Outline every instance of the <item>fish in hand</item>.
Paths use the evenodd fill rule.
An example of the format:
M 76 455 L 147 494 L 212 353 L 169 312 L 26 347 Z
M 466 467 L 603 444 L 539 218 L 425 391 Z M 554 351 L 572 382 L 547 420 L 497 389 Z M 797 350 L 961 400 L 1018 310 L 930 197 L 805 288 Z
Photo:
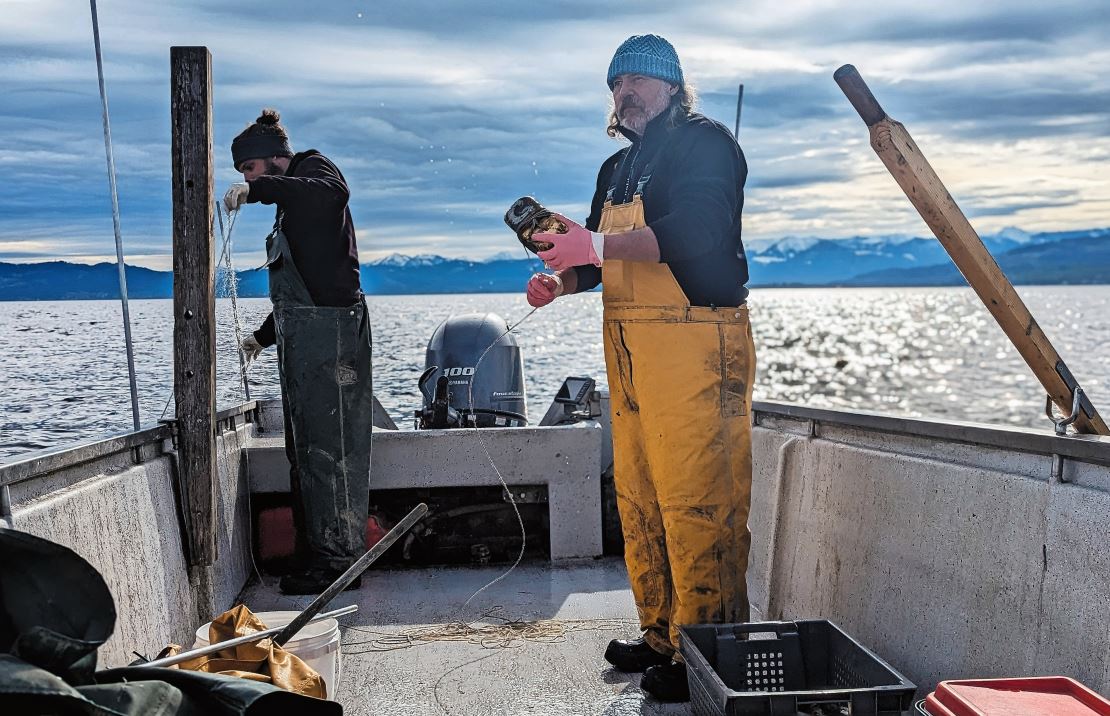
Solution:
M 568 228 L 554 213 L 544 207 L 532 197 L 526 196 L 515 201 L 506 213 L 504 218 L 505 222 L 516 234 L 521 243 L 530 251 L 534 253 L 550 250 L 553 246 L 552 242 L 540 241 L 533 241 L 532 236 L 536 233 L 567 233 Z

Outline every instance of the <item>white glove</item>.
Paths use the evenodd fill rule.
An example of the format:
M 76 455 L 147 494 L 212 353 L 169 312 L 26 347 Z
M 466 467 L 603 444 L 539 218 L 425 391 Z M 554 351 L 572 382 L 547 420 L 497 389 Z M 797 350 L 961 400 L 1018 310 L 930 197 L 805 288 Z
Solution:
M 260 355 L 264 348 L 251 332 L 241 343 L 241 349 L 244 355 L 244 359 L 248 363 L 252 362 Z
M 225 194 L 223 200 L 225 208 L 229 212 L 234 211 L 247 202 L 249 191 L 249 184 L 245 182 L 238 182 L 231 185 Z

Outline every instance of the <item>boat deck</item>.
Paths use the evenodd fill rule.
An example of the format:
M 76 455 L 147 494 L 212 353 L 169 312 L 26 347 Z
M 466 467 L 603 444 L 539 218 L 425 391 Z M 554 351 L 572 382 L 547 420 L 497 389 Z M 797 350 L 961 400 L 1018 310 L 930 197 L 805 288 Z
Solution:
M 617 557 L 571 564 L 523 563 L 505 578 L 481 592 L 463 612 L 463 604 L 476 591 L 502 573 L 506 567 L 476 567 L 369 571 L 359 590 L 342 593 L 328 608 L 359 604 L 359 611 L 341 619 L 343 668 L 337 697 L 351 716 L 377 714 L 452 715 L 641 714 L 690 714 L 688 704 L 660 704 L 639 690 L 640 675 L 616 672 L 601 658 L 608 640 L 638 635 L 636 613 L 623 562 Z M 466 641 L 435 641 L 391 648 L 401 633 L 434 628 L 453 621 L 476 620 L 486 625 L 499 623 L 496 618 L 481 618 L 496 608 L 496 614 L 514 621 L 565 620 L 563 637 L 547 640 L 516 640 L 514 645 L 473 643 Z M 286 597 L 277 592 L 277 579 L 269 576 L 245 589 L 241 598 L 253 611 L 303 609 L 312 597 Z
M 753 416 L 752 548 L 748 576 L 753 619 L 828 618 L 927 692 L 945 679 L 1062 674 L 1110 696 L 1110 558 L 1110 437 L 1060 437 L 1047 432 L 757 402 Z M 478 597 L 468 615 L 458 612 L 475 589 L 501 573 L 498 569 L 374 570 L 357 593 L 342 595 L 333 606 L 359 601 L 363 610 L 345 631 L 347 668 L 338 696 L 352 714 L 389 713 L 684 713 L 643 699 L 634 678 L 610 671 L 600 656 L 609 637 L 635 635 L 634 610 L 620 559 L 563 566 L 528 563 Z M 172 452 L 173 430 L 165 425 L 40 454 L 0 466 L 0 522 L 72 548 L 102 574 L 117 604 L 116 630 L 97 656 L 105 667 L 126 665 L 138 653 L 156 653 L 168 643 L 190 643 L 193 627 L 234 605 L 251 571 L 252 486 L 263 466 L 253 440 L 280 431 L 280 403 L 246 403 L 218 414 L 215 533 L 218 557 L 210 566 L 190 565 L 191 535 L 182 522 L 180 473 Z M 558 644 L 528 642 L 518 648 L 485 649 L 481 644 L 439 642 L 388 652 L 374 651 L 374 639 L 480 615 L 498 604 L 510 619 L 592 619 L 595 628 L 572 631 Z M 273 578 L 244 592 L 248 605 L 257 610 L 297 608 L 309 601 L 280 598 Z M 515 456 L 508 465 L 560 464 L 528 442 L 506 446 Z M 426 451 L 410 450 L 408 456 L 429 465 L 421 480 L 435 477 Z M 457 453 L 440 464 L 460 473 Z M 380 469 L 388 450 L 379 449 L 374 464 Z

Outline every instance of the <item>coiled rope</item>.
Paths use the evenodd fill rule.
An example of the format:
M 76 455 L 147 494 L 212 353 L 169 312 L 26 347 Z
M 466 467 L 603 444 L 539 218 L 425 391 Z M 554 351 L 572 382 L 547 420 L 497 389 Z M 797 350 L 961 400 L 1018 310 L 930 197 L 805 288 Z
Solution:
M 564 642 L 569 633 L 591 631 L 611 631 L 624 628 L 637 622 L 630 619 L 609 618 L 605 619 L 545 619 L 530 621 L 516 621 L 501 614 L 502 607 L 498 604 L 479 616 L 481 622 L 496 622 L 476 626 L 472 623 L 453 622 L 429 627 L 416 627 L 393 633 L 387 633 L 360 626 L 348 626 L 347 629 L 373 636 L 370 640 L 344 643 L 344 654 L 358 654 L 406 649 L 434 642 L 462 642 L 488 649 L 520 648 L 529 643 L 548 644 Z

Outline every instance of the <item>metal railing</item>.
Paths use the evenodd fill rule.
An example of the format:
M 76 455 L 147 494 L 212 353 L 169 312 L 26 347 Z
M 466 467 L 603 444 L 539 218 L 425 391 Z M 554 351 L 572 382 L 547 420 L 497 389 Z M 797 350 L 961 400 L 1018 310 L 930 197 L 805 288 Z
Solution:
M 59 471 L 131 451 L 137 451 L 149 446 L 158 446 L 175 436 L 172 424 L 164 423 L 135 431 L 86 442 L 70 444 L 61 447 L 27 454 L 14 461 L 0 465 L 0 489 Z M 216 430 L 218 434 L 232 428 L 241 415 L 248 424 L 257 422 L 256 412 L 260 402 L 253 400 L 216 412 Z M 136 464 L 143 459 L 135 459 Z

